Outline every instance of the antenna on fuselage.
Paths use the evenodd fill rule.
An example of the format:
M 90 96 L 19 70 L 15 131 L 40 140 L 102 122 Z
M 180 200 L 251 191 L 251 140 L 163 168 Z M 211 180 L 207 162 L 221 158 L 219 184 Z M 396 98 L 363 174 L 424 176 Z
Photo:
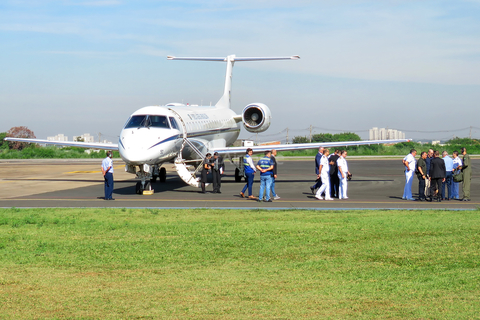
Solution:
M 252 61 L 275 60 L 296 60 L 301 58 L 297 55 L 286 57 L 237 57 L 234 55 L 230 55 L 225 58 L 207 57 L 196 58 L 194 57 L 181 57 L 167 56 L 167 60 L 182 60 L 205 61 L 220 61 L 227 62 L 226 74 L 225 81 L 224 91 L 222 96 L 216 104 L 215 106 L 218 108 L 231 108 L 231 95 L 232 73 L 234 63 L 238 61 Z

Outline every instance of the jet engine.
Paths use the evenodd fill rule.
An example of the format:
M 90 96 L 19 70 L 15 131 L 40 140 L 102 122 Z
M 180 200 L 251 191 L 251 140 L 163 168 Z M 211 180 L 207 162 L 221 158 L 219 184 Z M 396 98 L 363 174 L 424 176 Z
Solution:
M 247 131 L 256 133 L 265 131 L 269 128 L 271 121 L 271 113 L 269 108 L 265 104 L 259 103 L 253 103 L 246 106 L 243 111 L 242 114 L 243 125 Z

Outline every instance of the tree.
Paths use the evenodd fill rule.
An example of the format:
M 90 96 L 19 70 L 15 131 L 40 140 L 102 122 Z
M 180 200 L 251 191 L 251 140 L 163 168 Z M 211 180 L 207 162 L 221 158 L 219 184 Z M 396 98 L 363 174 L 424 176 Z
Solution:
M 7 137 L 22 138 L 36 138 L 33 131 L 24 126 L 19 126 L 21 127 L 12 127 L 7 133 Z M 21 150 L 30 145 L 30 143 L 18 142 L 9 142 L 9 148 L 12 149 Z
M 295 136 L 292 141 L 293 144 L 306 143 L 310 142 L 309 141 L 307 138 L 308 137 L 300 136 Z
M 8 149 L 8 143 L 3 139 L 7 136 L 7 132 L 1 132 L 0 135 L 0 149 Z

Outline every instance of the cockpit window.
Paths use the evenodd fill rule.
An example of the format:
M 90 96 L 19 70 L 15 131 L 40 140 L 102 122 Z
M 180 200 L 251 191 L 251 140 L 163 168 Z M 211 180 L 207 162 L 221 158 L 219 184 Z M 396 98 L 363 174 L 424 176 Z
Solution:
M 135 115 L 130 118 L 130 119 L 126 125 L 125 128 L 137 128 L 146 127 L 165 128 L 169 129 L 170 127 L 166 116 L 150 115 Z
M 169 118 L 170 122 L 173 129 L 175 129 L 179 130 L 179 128 L 175 119 L 176 118 L 170 117 Z
M 155 127 L 160 128 L 170 128 L 169 124 L 168 123 L 167 117 L 165 116 L 149 115 L 148 118 L 147 122 L 147 126 Z
M 134 115 L 136 116 L 132 116 L 126 125 L 125 128 L 136 128 L 143 127 L 147 116 L 143 115 Z

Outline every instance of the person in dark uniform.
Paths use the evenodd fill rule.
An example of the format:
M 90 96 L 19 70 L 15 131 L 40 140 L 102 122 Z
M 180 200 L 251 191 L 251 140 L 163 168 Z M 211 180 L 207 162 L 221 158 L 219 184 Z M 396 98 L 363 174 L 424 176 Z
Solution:
M 417 170 L 416 168 L 417 177 L 419 181 L 419 190 L 418 192 L 420 201 L 424 201 L 426 199 L 425 196 L 425 181 L 427 178 L 427 173 L 426 163 L 425 159 L 427 158 L 427 151 L 426 153 L 425 151 L 421 153 L 421 156 L 417 163 Z
M 461 167 L 458 168 L 462 170 L 463 176 L 463 186 L 462 184 L 463 197 L 462 201 L 470 201 L 470 193 L 471 175 L 472 171 L 471 166 L 471 161 L 466 149 L 467 148 L 463 148 L 462 147 L 461 152 L 463 156 L 463 163 Z
M 112 196 L 114 187 L 113 172 L 113 161 L 112 159 L 113 155 L 112 151 L 107 151 L 107 156 L 102 162 L 102 171 L 104 178 L 105 184 L 104 186 L 105 200 L 115 200 Z
M 339 196 L 339 187 L 338 168 L 337 161 L 339 157 L 339 154 L 340 150 L 336 149 L 333 155 L 332 154 L 329 158 L 330 172 L 329 170 L 330 178 L 330 196 L 333 198 L 338 198 Z
M 202 166 L 201 177 L 200 181 L 202 190 L 201 193 L 206 193 L 205 188 L 206 184 L 208 181 L 208 175 L 209 171 L 211 168 L 210 164 L 211 154 L 209 153 L 207 153 L 205 157 L 205 158 L 204 162 Z
M 323 156 L 324 147 L 320 147 L 317 154 L 315 158 L 315 171 L 317 178 L 314 185 L 310 187 L 312 194 L 314 194 L 315 196 L 316 191 L 322 184 L 322 182 L 320 176 L 320 171 L 319 171 L 321 159 Z
M 272 161 L 274 164 L 272 179 L 271 188 L 272 195 L 274 200 L 279 200 L 281 197 L 276 194 L 275 189 L 275 181 L 277 177 L 277 165 L 276 158 L 277 152 L 274 148 L 271 152 L 271 156 L 270 157 Z
M 212 171 L 213 185 L 213 193 L 221 193 L 220 189 L 221 187 L 221 175 L 223 174 L 224 168 L 224 164 L 223 157 L 219 156 L 217 152 L 215 152 L 213 156 L 213 158 L 211 162 Z
M 430 174 L 429 174 L 432 187 L 433 194 L 431 198 L 436 197 L 438 202 L 441 202 L 441 190 L 442 182 L 445 182 L 446 174 L 445 163 L 441 157 L 440 159 L 440 154 L 438 150 L 434 150 L 434 157 L 430 163 Z

